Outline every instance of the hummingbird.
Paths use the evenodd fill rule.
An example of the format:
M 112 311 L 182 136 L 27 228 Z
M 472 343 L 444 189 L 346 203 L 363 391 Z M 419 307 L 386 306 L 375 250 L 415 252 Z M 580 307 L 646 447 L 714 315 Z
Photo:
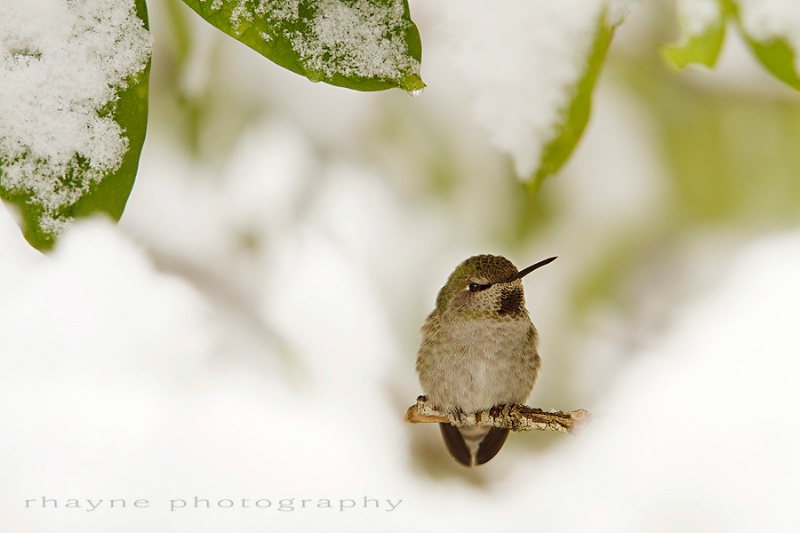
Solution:
M 553 256 L 521 270 L 505 257 L 493 255 L 477 255 L 467 259 L 455 268 L 438 294 L 435 307 L 422 326 L 422 339 L 416 364 L 422 389 L 435 408 L 454 416 L 483 411 L 498 405 L 520 404 L 526 402 L 533 389 L 541 363 L 538 351 L 538 334 L 526 309 L 522 281 L 523 276 L 557 259 Z M 497 454 L 508 436 L 509 429 L 480 426 L 455 426 L 449 423 L 440 423 L 440 428 L 446 447 L 455 460 L 468 467 L 484 464 Z

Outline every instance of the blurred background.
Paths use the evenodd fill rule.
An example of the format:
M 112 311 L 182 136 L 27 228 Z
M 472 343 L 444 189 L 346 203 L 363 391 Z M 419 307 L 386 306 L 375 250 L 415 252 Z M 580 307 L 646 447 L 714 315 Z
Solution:
M 10 432 L 6 510 L 13 531 L 56 531 L 68 526 L 104 531 L 207 531 L 226 523 L 244 530 L 347 529 L 356 525 L 399 531 L 441 529 L 442 522 L 473 531 L 490 523 L 519 522 L 541 502 L 566 508 L 603 500 L 582 528 L 551 516 L 544 530 L 675 531 L 729 531 L 752 523 L 718 520 L 749 494 L 724 495 L 725 475 L 677 503 L 672 498 L 686 490 L 686 478 L 669 479 L 655 498 L 639 520 L 613 510 L 641 484 L 621 481 L 619 502 L 608 500 L 612 485 L 586 495 L 559 478 L 573 441 L 561 434 L 514 434 L 499 457 L 483 469 L 465 470 L 448 457 L 436 427 L 403 425 L 402 414 L 421 392 L 414 368 L 420 328 L 449 272 L 462 260 L 477 253 L 503 254 L 521 267 L 556 254 L 560 260 L 525 279 L 527 306 L 540 333 L 543 369 L 529 405 L 558 410 L 585 408 L 613 421 L 620 412 L 613 399 L 631 388 L 630 369 L 704 347 L 674 340 L 690 315 L 695 327 L 721 316 L 728 307 L 695 307 L 715 294 L 735 294 L 740 284 L 729 280 L 731 268 L 752 243 L 797 229 L 800 212 L 800 96 L 764 72 L 732 30 L 716 70 L 674 70 L 661 58 L 661 48 L 679 37 L 671 1 L 642 2 L 619 28 L 594 95 L 592 118 L 578 148 L 563 170 L 533 193 L 518 180 L 510 157 L 495 148 L 471 112 L 469 94 L 452 59 L 458 45 L 441 22 L 439 3 L 410 2 L 423 39 L 423 78 L 429 86 L 418 99 L 399 91 L 364 94 L 315 83 L 283 70 L 211 27 L 177 0 L 149 2 L 154 39 L 149 129 L 136 184 L 118 227 L 97 220 L 76 225 L 48 260 L 27 249 L 9 217 L 3 224 L 5 323 L 6 403 L 17 406 L 4 416 Z M 138 496 L 160 502 L 183 497 L 370 498 L 405 500 L 394 512 L 257 514 L 239 509 L 170 513 L 154 505 L 148 514 L 66 514 L 21 508 L 23 498 L 121 498 Z M 763 501 L 791 501 L 799 492 L 795 465 L 764 484 Z M 768 455 L 774 442 L 797 443 L 797 431 L 752 449 Z M 596 475 L 607 482 L 626 469 L 613 461 Z M 756 405 L 770 401 L 768 380 L 764 392 L 745 396 Z M 704 440 L 692 440 L 685 449 L 709 450 Z M 717 384 L 706 382 L 701 392 L 714 396 Z

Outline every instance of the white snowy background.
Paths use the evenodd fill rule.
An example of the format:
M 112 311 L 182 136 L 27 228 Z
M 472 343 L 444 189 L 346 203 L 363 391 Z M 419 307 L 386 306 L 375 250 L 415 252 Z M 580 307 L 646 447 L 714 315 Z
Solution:
M 616 235 L 670 219 L 668 173 L 652 118 L 613 76 L 601 80 L 588 133 L 563 174 L 543 187 L 558 214 L 531 237 L 513 241 L 508 202 L 517 194 L 509 161 L 490 146 L 492 119 L 463 70 L 463 45 L 442 23 L 447 6 L 412 1 L 412 11 L 424 36 L 426 94 L 414 100 L 401 92 L 362 95 L 314 83 L 286 72 L 188 16 L 192 55 L 181 65 L 171 62 L 172 31 L 166 3 L 151 2 L 151 24 L 155 36 L 150 127 L 136 184 L 120 225 L 90 219 L 69 229 L 53 253 L 44 256 L 27 246 L 9 212 L 0 210 L 0 530 L 12 532 L 399 531 L 485 531 L 487 527 L 544 531 L 800 531 L 800 444 L 797 323 L 800 318 L 800 230 L 794 224 L 713 225 L 661 241 L 656 230 L 623 292 L 578 321 L 566 296 L 597 268 Z M 418 330 L 451 268 L 470 254 L 505 253 L 520 267 L 554 254 L 559 260 L 526 280 L 527 305 L 541 333 L 544 368 L 530 405 L 560 409 L 587 408 L 597 416 L 581 437 L 519 433 L 489 465 L 467 472 L 446 456 L 435 426 L 404 426 L 401 415 L 419 392 L 414 366 Z M 685 74 L 698 87 L 720 84 L 797 103 L 756 67 L 734 37 L 728 41 L 718 72 Z M 182 99 L 210 106 L 191 152 L 178 106 L 157 92 L 172 83 L 181 88 Z M 645 6 L 622 27 L 611 53 L 632 55 L 661 13 Z M 439 163 L 461 178 L 437 193 L 424 166 Z M 331 500 L 334 509 L 301 508 L 301 500 Z M 126 510 L 84 502 L 126 498 Z M 215 508 L 192 509 L 194 497 L 209 499 Z M 186 499 L 190 506 L 170 512 L 169 499 Z M 58 499 L 59 509 L 41 508 L 41 497 Z M 363 497 L 380 500 L 380 509 L 363 508 Z M 271 499 L 270 509 L 252 508 L 256 499 Z M 69 498 L 83 501 L 80 509 L 63 508 Z M 137 498 L 150 501 L 148 509 L 130 508 Z M 339 511 L 340 501 L 353 499 L 357 507 Z M 294 510 L 278 511 L 279 501 L 289 499 Z M 229 509 L 215 507 L 223 498 L 237 503 Z

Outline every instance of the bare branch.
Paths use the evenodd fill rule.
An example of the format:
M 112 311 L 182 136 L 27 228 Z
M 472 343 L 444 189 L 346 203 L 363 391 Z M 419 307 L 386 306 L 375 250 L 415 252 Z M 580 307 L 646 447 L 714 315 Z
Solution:
M 568 412 L 549 412 L 536 408 L 532 408 L 524 405 L 508 406 L 497 406 L 485 411 L 477 413 L 454 415 L 437 410 L 427 402 L 426 396 L 418 396 L 416 404 L 408 409 L 404 417 L 404 422 L 415 423 L 450 423 L 457 426 L 490 426 L 509 429 L 513 431 L 549 430 L 570 433 L 575 433 L 587 424 L 590 416 L 588 412 L 581 409 Z

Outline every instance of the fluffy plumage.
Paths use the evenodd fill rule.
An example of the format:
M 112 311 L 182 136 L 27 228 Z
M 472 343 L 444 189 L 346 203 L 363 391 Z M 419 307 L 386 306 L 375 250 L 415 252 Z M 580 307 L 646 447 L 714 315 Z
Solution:
M 540 359 L 537 351 L 538 337 L 525 306 L 524 294 L 521 279 L 512 279 L 519 272 L 512 262 L 501 256 L 480 255 L 469 258 L 456 267 L 439 293 L 434 311 L 429 315 L 422 329 L 423 337 L 417 360 L 417 367 L 423 391 L 437 408 L 453 414 L 477 412 L 499 405 L 524 403 L 532 391 L 540 364 Z M 445 443 L 455 459 L 466 466 L 482 464 L 494 457 L 505 441 L 508 431 L 487 427 L 456 427 L 444 423 L 441 428 Z

